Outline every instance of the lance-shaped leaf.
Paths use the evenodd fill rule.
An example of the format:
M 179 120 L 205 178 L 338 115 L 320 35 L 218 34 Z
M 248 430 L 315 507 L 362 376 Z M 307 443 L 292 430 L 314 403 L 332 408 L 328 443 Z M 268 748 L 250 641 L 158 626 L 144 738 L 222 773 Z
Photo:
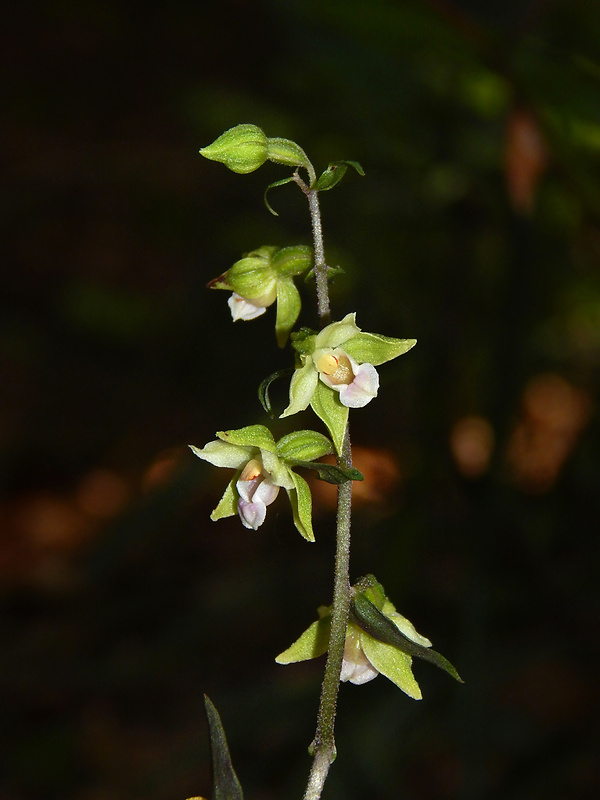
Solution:
M 372 637 L 380 642 L 391 646 L 408 655 L 420 658 L 427 661 L 444 670 L 459 682 L 463 682 L 453 665 L 443 656 L 429 647 L 420 645 L 403 634 L 390 618 L 377 608 L 375 604 L 360 592 L 351 599 L 351 616 L 355 623 Z
M 325 463 L 311 463 L 306 461 L 294 460 L 294 465 L 303 468 L 309 469 L 317 472 L 320 480 L 336 485 L 340 485 L 350 480 L 363 481 L 364 477 L 358 469 L 352 467 L 348 468 L 343 468 L 333 465 Z
M 271 206 L 267 199 L 267 195 L 269 191 L 273 188 L 287 184 L 294 181 L 294 177 L 290 176 L 273 182 L 267 186 L 264 192 L 263 199 L 266 207 L 273 216 L 279 216 L 278 212 Z
M 273 419 L 275 415 L 272 409 L 269 392 L 271 383 L 280 378 L 289 376 L 294 372 L 294 368 L 286 368 L 273 373 L 262 381 L 259 387 L 258 392 L 259 400 L 266 413 Z
M 223 726 L 217 710 L 206 694 L 204 697 L 205 709 L 208 722 L 211 747 L 213 790 L 213 800 L 243 800 L 243 793 L 241 785 L 234 770 Z
M 338 160 L 340 161 L 331 162 L 326 169 L 317 180 L 311 189 L 319 191 L 325 191 L 332 188 L 340 182 L 347 170 L 348 166 L 353 167 L 359 175 L 364 176 L 365 174 L 363 169 L 359 162 L 347 160 Z

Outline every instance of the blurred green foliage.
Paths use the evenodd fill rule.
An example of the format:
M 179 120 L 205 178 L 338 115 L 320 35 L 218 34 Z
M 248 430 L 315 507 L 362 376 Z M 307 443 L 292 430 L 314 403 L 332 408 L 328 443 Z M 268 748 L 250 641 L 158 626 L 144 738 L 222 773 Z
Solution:
M 384 681 L 341 689 L 338 748 L 326 798 L 596 798 L 600 789 L 596 635 L 600 606 L 596 578 L 600 440 L 596 415 L 600 357 L 600 7 L 583 0 L 478 4 L 468 0 L 376 0 L 190 3 L 50 2 L 34 1 L 7 10 L 2 30 L 4 217 L 0 334 L 1 603 L 2 797 L 8 800 L 166 800 L 209 792 L 209 758 L 201 696 L 207 691 L 220 711 L 246 797 L 298 797 L 308 771 L 321 664 L 281 669 L 271 659 L 313 619 L 315 606 L 331 602 L 332 515 L 324 511 L 316 526 L 316 545 L 300 541 L 284 508 L 255 536 L 231 520 L 212 525 L 207 518 L 223 487 L 221 477 L 193 462 L 185 443 L 205 444 L 217 430 L 266 421 L 253 394 L 261 379 L 283 366 L 268 313 L 249 326 L 230 324 L 224 297 L 203 287 L 247 251 L 265 244 L 311 243 L 304 198 L 292 185 L 277 190 L 277 220 L 261 204 L 264 186 L 285 175 L 275 164 L 243 177 L 201 160 L 196 152 L 229 126 L 248 121 L 302 144 L 318 171 L 336 159 L 358 159 L 367 177 L 349 176 L 322 201 L 328 261 L 345 269 L 332 288 L 336 316 L 356 309 L 359 326 L 391 336 L 418 338 L 416 350 L 384 372 L 378 406 L 355 414 L 354 443 L 394 453 L 402 476 L 383 502 L 356 508 L 352 573 L 374 572 L 398 608 L 454 662 L 467 683 L 461 688 L 416 665 L 425 700 L 414 704 Z M 482 471 L 468 471 L 469 446 L 484 450 Z M 464 430 L 493 432 L 490 461 L 484 437 L 465 439 Z M 316 323 L 310 285 L 302 324 Z M 484 427 L 455 427 L 474 416 Z

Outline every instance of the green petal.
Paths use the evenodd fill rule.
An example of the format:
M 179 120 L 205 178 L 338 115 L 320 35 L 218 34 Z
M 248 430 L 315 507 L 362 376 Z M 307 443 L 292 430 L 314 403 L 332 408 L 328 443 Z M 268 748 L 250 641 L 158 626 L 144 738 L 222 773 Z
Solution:
M 238 469 L 244 466 L 251 456 L 252 447 L 243 447 L 227 442 L 215 440 L 207 444 L 204 448 L 199 448 L 189 444 L 189 446 L 193 453 L 198 457 L 218 467 L 226 467 Z
M 336 348 L 361 331 L 355 323 L 355 313 L 350 313 L 340 321 L 329 325 L 320 332 L 316 337 L 315 348 Z
M 416 339 L 397 339 L 386 337 L 376 334 L 360 332 L 344 343 L 344 351 L 359 363 L 369 363 L 375 366 L 391 360 L 405 353 L 416 344 Z
M 330 629 L 330 616 L 326 616 L 313 623 L 288 649 L 284 651 L 275 658 L 276 662 L 280 664 L 286 664 L 298 662 L 318 657 L 327 651 L 329 643 Z
M 272 477 L 275 484 L 288 489 L 294 489 L 294 483 L 291 469 L 275 454 L 267 450 L 261 450 L 261 456 L 263 465 L 265 469 Z
M 309 486 L 305 480 L 295 472 L 291 471 L 295 486 L 295 491 L 288 492 L 293 512 L 294 523 L 297 529 L 307 541 L 315 541 L 312 525 L 312 498 Z
M 261 425 L 252 425 L 241 429 L 224 431 L 217 432 L 217 436 L 224 441 L 237 446 L 256 447 L 276 454 L 276 448 L 275 441 L 270 431 L 265 427 Z
M 333 453 L 333 449 L 331 441 L 324 435 L 315 431 L 309 430 L 302 430 L 292 432 L 282 437 L 277 443 L 277 452 L 281 458 L 309 461 L 319 458 L 327 454 Z
M 219 503 L 210 516 L 210 520 L 214 521 L 235 515 L 238 511 L 237 505 L 239 497 L 236 488 L 236 483 L 242 470 L 238 470 L 234 477 L 228 485 Z
M 279 417 L 283 418 L 307 409 L 318 383 L 318 376 L 311 359 L 308 359 L 306 364 L 299 369 L 295 370 L 290 383 L 290 404 Z
M 324 422 L 330 433 L 338 453 L 341 454 L 344 436 L 348 420 L 349 412 L 349 408 L 343 406 L 339 399 L 338 393 L 328 387 L 323 382 L 319 381 L 311 401 L 311 407 L 320 419 Z
M 287 341 L 289 333 L 297 321 L 301 308 L 301 298 L 292 278 L 279 278 L 277 284 L 277 310 L 275 327 L 277 342 L 279 347 L 284 347 Z
M 421 690 L 413 675 L 411 668 L 411 657 L 392 646 L 375 639 L 365 632 L 361 632 L 361 643 L 364 653 L 376 669 L 390 680 L 409 696 L 417 700 L 422 698 Z

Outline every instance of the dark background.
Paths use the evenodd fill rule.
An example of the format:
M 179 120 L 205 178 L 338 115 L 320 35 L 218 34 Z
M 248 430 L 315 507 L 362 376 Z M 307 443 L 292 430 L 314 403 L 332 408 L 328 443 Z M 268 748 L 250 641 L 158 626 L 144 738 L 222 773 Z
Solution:
M 248 532 L 234 519 L 212 524 L 208 517 L 229 477 L 193 459 L 185 444 L 203 445 L 222 429 L 267 422 L 255 396 L 259 381 L 290 361 L 275 345 L 272 308 L 255 323 L 231 325 L 224 292 L 207 292 L 204 285 L 255 246 L 311 243 L 306 203 L 294 186 L 276 189 L 270 197 L 281 216 L 272 217 L 261 203 L 265 185 L 289 173 L 272 163 L 245 177 L 198 157 L 197 150 L 237 123 L 250 122 L 301 143 L 318 170 L 339 157 L 360 160 L 367 176 L 351 175 L 321 198 L 328 260 L 346 270 L 332 289 L 335 316 L 356 310 L 363 329 L 420 340 L 411 353 L 381 368 L 382 390 L 376 403 L 352 415 L 356 461 L 367 479 L 356 491 L 352 577 L 373 571 L 397 606 L 459 668 L 464 687 L 422 661 L 414 665 L 425 699 L 415 704 L 382 677 L 363 687 L 341 686 L 336 759 L 325 798 L 509 800 L 599 797 L 598 548 L 600 434 L 596 409 L 600 375 L 600 6 L 581 0 L 494 3 L 276 0 L 126 4 L 120 0 L 18 3 L 2 14 L 2 223 L 0 306 L 0 568 L 2 619 L 0 626 L 0 797 L 4 800 L 177 800 L 211 792 L 202 694 L 207 691 L 221 712 L 247 798 L 300 798 L 310 763 L 306 751 L 314 731 L 322 661 L 283 668 L 272 661 L 330 601 L 334 526 L 331 495 L 315 493 L 317 543 L 309 546 L 296 534 L 285 499 L 277 500 L 259 533 Z M 302 324 L 315 324 L 312 286 L 305 285 Z M 297 422 L 274 422 L 277 437 Z M 322 429 L 307 412 L 300 424 Z M 280 409 L 286 401 L 282 387 L 273 396 Z

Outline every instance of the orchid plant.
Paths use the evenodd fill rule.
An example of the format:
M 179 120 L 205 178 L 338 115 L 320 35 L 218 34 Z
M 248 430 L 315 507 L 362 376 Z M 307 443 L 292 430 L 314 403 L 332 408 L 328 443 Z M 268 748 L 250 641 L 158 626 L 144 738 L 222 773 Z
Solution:
M 329 435 L 313 430 L 295 430 L 276 441 L 270 430 L 261 424 L 216 433 L 217 438 L 202 447 L 189 445 L 195 455 L 213 465 L 235 470 L 221 499 L 211 515 L 213 522 L 237 514 L 244 528 L 255 531 L 264 524 L 268 507 L 275 502 L 282 487 L 288 495 L 295 527 L 304 539 L 314 542 L 311 490 L 298 470 L 315 470 L 318 478 L 338 484 L 338 508 L 332 605 L 318 607 L 319 618 L 275 661 L 286 665 L 327 654 L 315 735 L 309 751 L 313 759 L 303 800 L 318 800 L 335 755 L 334 729 L 339 682 L 366 683 L 382 673 L 413 700 L 422 696 L 412 671 L 412 657 L 426 659 L 461 681 L 456 669 L 398 612 L 372 574 L 350 584 L 349 571 L 352 482 L 363 477 L 352 465 L 349 422 L 350 410 L 365 408 L 379 393 L 379 376 L 376 368 L 410 351 L 417 342 L 413 339 L 399 339 L 360 330 L 354 311 L 333 322 L 331 318 L 328 281 L 337 270 L 326 265 L 318 194 L 336 186 L 350 167 L 361 176 L 365 174 L 357 161 L 333 161 L 319 177 L 303 149 L 292 140 L 268 137 L 258 126 L 243 123 L 227 131 L 199 153 L 240 174 L 250 173 L 269 161 L 292 168 L 292 175 L 268 185 L 264 200 L 272 214 L 266 195 L 271 188 L 294 182 L 308 199 L 314 246 L 298 245 L 280 248 L 267 244 L 249 252 L 207 286 L 231 292 L 228 303 L 233 321 L 251 322 L 276 302 L 275 335 L 280 349 L 290 340 L 294 358 L 289 389 L 289 403 L 279 418 L 288 418 L 310 407 Z M 205 698 L 212 748 L 215 798 L 242 800 L 242 788 L 233 770 L 220 718 L 212 703 Z M 294 329 L 301 313 L 301 297 L 294 280 L 299 277 L 314 278 L 320 330 Z M 268 390 L 271 382 L 287 371 L 283 370 L 264 380 L 258 392 L 266 412 L 272 413 Z M 320 462 L 322 456 L 335 454 L 338 466 Z

